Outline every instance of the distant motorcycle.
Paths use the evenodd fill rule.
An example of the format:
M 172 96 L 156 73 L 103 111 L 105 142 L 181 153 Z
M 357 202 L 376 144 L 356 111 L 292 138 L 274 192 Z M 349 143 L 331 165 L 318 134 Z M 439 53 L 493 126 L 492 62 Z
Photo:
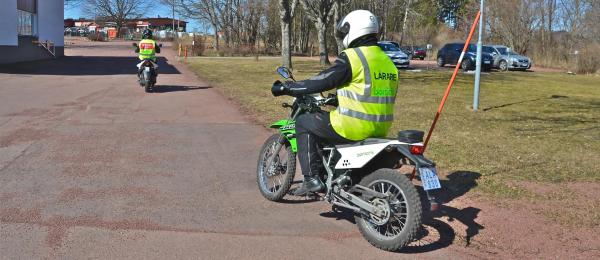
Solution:
M 414 240 L 422 223 L 422 206 L 419 194 L 409 178 L 396 170 L 403 165 L 411 165 L 415 167 L 420 176 L 432 210 L 436 209 L 438 205 L 435 194 L 441 187 L 436 171 L 435 163 L 424 157 L 423 132 L 414 130 L 399 131 L 397 139 L 371 138 L 350 144 L 336 145 L 324 143 L 319 150 L 325 171 L 318 176 L 327 185 L 323 194 L 315 194 L 334 206 L 348 209 L 354 212 L 356 224 L 364 238 L 378 248 L 390 251 L 397 251 Z M 283 107 L 291 108 L 291 115 L 289 119 L 280 120 L 270 126 L 280 131 L 266 140 L 260 152 L 257 168 L 257 181 L 259 189 L 264 198 L 271 201 L 280 201 L 289 192 L 296 170 L 296 154 L 297 150 L 295 121 L 299 114 L 319 112 L 324 105 L 337 105 L 337 97 L 331 93 L 327 98 L 321 95 L 304 95 L 295 98 L 293 104 L 284 103 Z M 277 70 L 282 77 L 294 80 L 288 68 L 281 67 Z
M 144 59 L 138 66 L 140 73 L 138 73 L 138 78 L 139 84 L 146 90 L 144 91 L 148 93 L 153 91 L 155 86 L 158 74 L 157 70 L 159 66 L 155 62 L 150 59 Z M 136 43 L 131 44 L 138 49 L 138 44 Z M 162 47 L 162 43 L 157 46 Z

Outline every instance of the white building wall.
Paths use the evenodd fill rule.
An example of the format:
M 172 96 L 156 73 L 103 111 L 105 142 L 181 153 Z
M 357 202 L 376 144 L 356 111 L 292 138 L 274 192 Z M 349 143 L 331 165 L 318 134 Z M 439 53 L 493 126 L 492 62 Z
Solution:
M 1 0 L 0 9 L 0 46 L 18 46 L 17 20 L 17 0 Z
M 64 46 L 64 0 L 38 0 L 38 26 L 37 30 L 39 39 L 41 41 L 46 41 L 46 40 L 54 42 L 57 47 L 61 47 Z M 8 0 L 11 1 L 16 1 L 14 0 Z M 14 27 L 16 28 L 16 23 Z M 15 8 L 16 10 L 16 3 Z

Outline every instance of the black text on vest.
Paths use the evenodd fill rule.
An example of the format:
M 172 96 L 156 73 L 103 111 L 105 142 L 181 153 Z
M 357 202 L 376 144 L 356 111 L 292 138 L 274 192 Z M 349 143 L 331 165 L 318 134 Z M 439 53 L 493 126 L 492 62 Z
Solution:
M 374 72 L 374 78 L 377 80 L 385 80 L 396 81 L 397 79 L 397 74 L 395 73 L 377 72 Z

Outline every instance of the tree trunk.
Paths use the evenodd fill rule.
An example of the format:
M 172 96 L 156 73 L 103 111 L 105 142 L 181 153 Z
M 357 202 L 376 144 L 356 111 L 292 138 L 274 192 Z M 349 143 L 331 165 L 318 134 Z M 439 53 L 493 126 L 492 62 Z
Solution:
M 409 10 L 412 0 L 408 0 L 405 9 L 405 11 L 403 19 L 402 32 L 401 32 L 399 44 L 402 45 L 403 43 L 405 33 L 407 25 L 407 19 L 409 11 Z
M 333 27 L 334 35 L 336 35 L 336 28 L 338 24 L 341 21 L 342 17 L 342 13 L 341 15 L 342 9 L 341 4 L 341 0 L 336 0 L 334 7 L 334 15 L 333 19 L 334 19 Z M 344 49 L 343 43 L 343 39 L 337 38 L 339 37 L 335 37 L 336 41 L 337 49 L 337 54 L 341 53 Z
M 281 47 L 282 65 L 292 69 L 291 54 L 291 38 L 290 29 L 293 19 L 295 8 L 297 5 L 297 0 L 279 0 L 279 9 L 281 29 L 282 36 L 281 43 L 282 43 Z
M 291 50 L 290 46 L 291 44 L 290 23 L 287 23 L 282 21 L 281 23 L 282 43 L 281 49 L 282 65 L 286 67 L 291 69 L 292 67 L 291 54 Z
M 326 31 L 326 24 L 322 21 L 320 19 L 317 23 L 318 37 L 319 46 L 320 64 L 323 65 L 329 65 L 331 64 L 328 58 L 327 42 Z
M 219 40 L 218 27 L 215 25 L 213 25 L 214 31 L 214 36 L 215 50 L 219 51 Z

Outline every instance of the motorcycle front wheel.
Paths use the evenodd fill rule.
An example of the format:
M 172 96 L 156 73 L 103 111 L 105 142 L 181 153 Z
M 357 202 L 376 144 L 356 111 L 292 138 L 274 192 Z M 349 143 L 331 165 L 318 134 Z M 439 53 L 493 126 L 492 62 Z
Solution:
M 285 138 L 278 134 L 274 134 L 267 139 L 261 149 L 257 166 L 257 183 L 262 196 L 271 201 L 279 201 L 286 195 L 290 188 L 296 171 L 296 157 L 286 139 L 282 144 L 279 138 Z M 275 153 L 271 166 L 267 170 L 267 165 L 269 158 Z
M 380 215 L 370 214 L 359 214 L 355 215 L 355 220 L 361 233 L 366 240 L 376 247 L 388 251 L 397 251 L 414 240 L 422 223 L 422 207 L 419 195 L 415 187 L 409 179 L 404 175 L 392 169 L 379 169 L 361 179 L 360 185 L 370 188 L 378 192 L 391 195 L 388 199 L 374 198 L 367 201 L 384 213 Z

